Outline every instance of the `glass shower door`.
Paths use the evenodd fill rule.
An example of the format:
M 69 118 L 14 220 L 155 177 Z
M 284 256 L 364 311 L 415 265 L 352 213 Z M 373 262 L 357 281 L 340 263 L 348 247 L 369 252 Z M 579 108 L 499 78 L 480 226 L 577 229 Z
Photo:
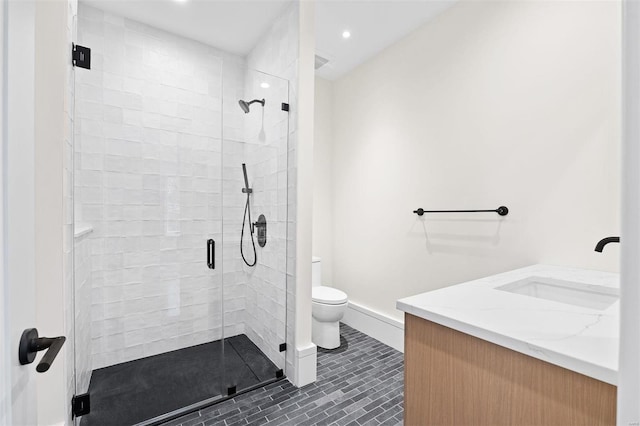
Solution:
M 287 193 L 288 189 L 287 170 L 288 162 L 289 84 L 287 80 L 253 70 L 245 70 L 241 99 L 225 99 L 224 111 L 230 122 L 238 124 L 235 128 L 225 127 L 223 146 L 224 182 L 224 279 L 226 384 L 229 393 L 243 391 L 283 377 L 285 366 L 287 295 Z
M 74 275 L 75 367 L 75 395 L 89 393 L 91 412 L 77 419 L 83 424 L 136 424 L 225 396 L 224 369 L 222 258 L 222 61 L 217 50 L 80 3 L 78 13 L 78 43 L 92 46 L 92 70 L 76 69 L 75 101 L 74 184 L 75 271 Z

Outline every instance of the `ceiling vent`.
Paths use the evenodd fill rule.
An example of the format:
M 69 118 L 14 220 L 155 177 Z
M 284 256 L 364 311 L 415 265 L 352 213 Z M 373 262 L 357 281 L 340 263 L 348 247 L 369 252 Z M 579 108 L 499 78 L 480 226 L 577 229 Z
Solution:
M 329 62 L 329 60 L 318 55 L 315 55 L 315 70 L 317 70 Z

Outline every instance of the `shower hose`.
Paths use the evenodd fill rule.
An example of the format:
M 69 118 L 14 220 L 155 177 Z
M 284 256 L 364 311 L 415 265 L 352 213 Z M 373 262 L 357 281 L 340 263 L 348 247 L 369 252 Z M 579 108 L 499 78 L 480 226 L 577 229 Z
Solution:
M 244 212 L 241 232 L 240 247 L 241 254 L 242 258 L 246 265 L 252 267 L 256 265 L 257 260 L 257 256 L 252 226 L 250 207 L 250 195 L 247 191 L 247 199 Z M 248 262 L 244 255 L 243 248 L 244 232 L 247 215 L 249 222 L 249 230 L 251 237 L 251 241 L 253 249 L 254 258 L 253 263 Z

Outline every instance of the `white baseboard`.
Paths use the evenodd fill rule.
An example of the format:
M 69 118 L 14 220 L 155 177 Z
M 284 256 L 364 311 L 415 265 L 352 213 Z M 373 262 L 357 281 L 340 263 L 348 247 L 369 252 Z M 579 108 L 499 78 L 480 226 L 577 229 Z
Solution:
M 395 319 L 359 304 L 349 301 L 347 310 L 342 321 L 342 322 L 399 351 L 404 353 L 404 326 L 403 322 Z
M 307 345 L 296 348 L 295 357 L 295 373 L 293 379 L 293 384 L 297 387 L 302 387 L 316 381 L 317 365 L 317 345 L 310 343 Z

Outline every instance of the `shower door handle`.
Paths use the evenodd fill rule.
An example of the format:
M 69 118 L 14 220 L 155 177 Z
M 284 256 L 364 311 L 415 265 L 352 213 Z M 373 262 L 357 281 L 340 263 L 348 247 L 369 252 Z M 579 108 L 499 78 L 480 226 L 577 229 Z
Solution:
M 215 242 L 212 238 L 207 241 L 207 264 L 209 269 L 215 269 Z

